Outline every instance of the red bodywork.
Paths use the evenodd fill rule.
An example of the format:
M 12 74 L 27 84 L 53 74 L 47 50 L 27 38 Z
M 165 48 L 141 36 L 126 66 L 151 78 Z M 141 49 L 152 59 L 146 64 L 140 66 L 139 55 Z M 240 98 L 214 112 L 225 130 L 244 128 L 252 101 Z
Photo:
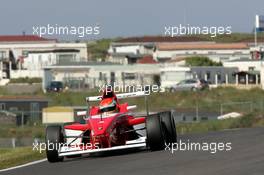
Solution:
M 105 91 L 101 99 L 108 98 L 114 98 L 117 102 L 117 113 L 113 113 L 107 114 L 100 112 L 99 107 L 93 106 L 89 109 L 90 117 L 86 120 L 86 124 L 81 124 L 77 123 L 69 125 L 64 126 L 64 129 L 77 130 L 89 133 L 89 138 L 88 142 L 92 145 L 96 145 L 100 148 L 108 148 L 114 146 L 125 145 L 126 141 L 135 139 L 131 133 L 133 132 L 133 126 L 138 124 L 145 123 L 145 117 L 137 117 L 136 119 L 134 115 L 129 114 L 127 109 L 128 105 L 127 103 L 121 104 L 120 105 L 118 101 L 114 93 L 113 93 L 111 97 L 106 97 Z

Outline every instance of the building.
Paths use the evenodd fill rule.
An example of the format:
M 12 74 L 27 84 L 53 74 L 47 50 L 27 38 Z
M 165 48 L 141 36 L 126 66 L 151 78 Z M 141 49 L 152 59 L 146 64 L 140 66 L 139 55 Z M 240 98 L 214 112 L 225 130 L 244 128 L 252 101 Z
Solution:
M 185 79 L 187 79 L 192 78 L 191 69 L 189 67 L 185 67 L 169 66 L 165 66 L 160 69 L 160 78 L 162 87 L 166 87 L 164 88 L 170 87 Z
M 28 56 L 24 59 L 22 64 L 19 64 L 19 68 L 15 70 L 14 71 L 11 67 L 10 70 L 10 76 L 11 78 L 30 77 L 30 78 L 37 77 L 42 78 L 43 74 L 43 68 L 46 66 L 50 66 L 50 65 L 67 63 L 76 62 L 82 62 L 87 60 L 80 57 L 80 50 L 76 49 L 55 49 L 53 50 L 33 51 L 28 51 Z
M 28 122 L 37 122 L 41 121 L 42 115 L 42 109 L 48 106 L 48 104 L 49 100 L 45 98 L 41 97 L 27 96 L 2 96 L 4 97 L 0 97 L 0 110 L 3 111 L 7 111 L 16 114 L 17 118 L 17 124 L 22 124 L 22 123 L 26 124 Z
M 78 59 L 82 61 L 87 61 L 87 47 L 86 43 L 61 43 L 56 40 L 52 39 L 48 39 L 32 35 L 23 35 L 19 36 L 13 35 L 15 36 L 0 36 L 0 81 L 5 83 L 0 83 L 1 84 L 5 84 L 11 78 L 26 77 L 41 77 L 42 73 L 40 69 L 36 69 L 42 67 L 39 65 L 44 65 L 48 64 L 47 59 L 50 58 L 52 64 L 53 63 L 53 59 L 60 60 Z M 30 68 L 35 67 L 35 72 Z
M 160 43 L 156 45 L 155 53 L 154 51 L 153 53 L 153 57 L 154 59 L 159 61 L 160 62 L 164 62 L 166 61 L 184 57 L 197 56 L 202 56 L 207 57 L 212 60 L 218 62 L 224 62 L 232 60 L 241 59 L 250 59 L 251 57 L 249 48 L 247 44 L 245 43 L 180 43 L 182 44 L 176 43 Z
M 187 79 L 193 79 L 191 78 L 198 79 L 203 79 L 207 81 L 211 84 L 216 84 L 214 85 L 223 84 L 230 84 L 235 83 L 235 75 L 238 71 L 239 70 L 235 67 L 231 67 L 227 68 L 220 66 L 211 66 L 185 67 L 167 66 L 162 68 L 161 69 L 160 73 L 161 71 L 160 77 L 161 81 L 161 85 L 166 88 L 176 84 L 181 81 Z
M 55 106 L 51 107 L 48 107 L 43 109 L 43 113 L 42 122 L 44 124 L 60 124 L 70 122 L 74 122 L 85 123 L 85 121 L 82 116 L 78 116 L 77 113 L 77 112 L 81 111 L 85 111 L 87 110 L 87 106 L 68 106 L 70 107 L 62 106 Z
M 147 55 L 153 55 L 156 49 L 156 45 L 162 43 L 167 43 L 171 44 L 180 43 L 215 43 L 209 41 L 205 39 L 202 39 L 198 37 L 191 37 L 181 36 L 177 37 L 151 36 L 146 36 L 144 37 L 134 37 L 121 39 L 115 42 L 111 43 L 111 44 L 108 50 L 109 59 L 107 59 L 111 62 L 122 64 L 133 64 L 135 63 L 142 58 Z
M 107 63 L 85 62 L 87 63 L 64 64 L 48 66 L 44 68 L 43 87 L 44 92 L 51 81 L 63 81 L 64 85 L 71 89 L 79 90 L 87 88 L 96 88 L 102 85 L 114 84 L 121 86 L 129 85 L 133 86 L 140 85 L 146 85 L 159 84 L 156 82 L 155 76 L 159 76 L 160 72 L 159 65 L 157 64 L 142 64 L 124 65 L 111 63 Z
M 263 61 L 261 60 L 257 60 L 243 59 L 239 59 L 237 60 L 230 61 L 228 62 L 224 62 L 223 65 L 225 67 L 237 67 L 238 69 L 238 71 L 259 71 L 261 70 L 261 66 L 264 65 Z
M 235 77 L 235 73 L 238 72 L 238 68 L 236 67 L 230 67 L 214 66 L 200 66 L 196 67 L 191 67 L 191 73 L 193 78 L 197 78 L 206 80 L 207 81 L 211 84 L 216 84 L 214 85 L 223 84 L 234 84 L 236 81 Z

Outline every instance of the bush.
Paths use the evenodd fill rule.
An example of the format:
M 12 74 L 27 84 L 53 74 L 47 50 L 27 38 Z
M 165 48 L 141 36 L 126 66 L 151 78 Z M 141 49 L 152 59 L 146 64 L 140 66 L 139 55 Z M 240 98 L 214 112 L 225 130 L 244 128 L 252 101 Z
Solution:
M 26 78 L 22 78 L 12 79 L 11 78 L 10 83 L 26 83 L 30 84 L 37 83 L 41 83 L 42 81 L 42 79 L 40 78 L 34 78 L 24 77 Z
M 211 60 L 207 57 L 198 56 L 194 56 L 192 57 L 187 57 L 185 61 L 186 61 L 186 65 L 189 66 L 222 66 L 222 63 L 220 62 L 215 62 Z

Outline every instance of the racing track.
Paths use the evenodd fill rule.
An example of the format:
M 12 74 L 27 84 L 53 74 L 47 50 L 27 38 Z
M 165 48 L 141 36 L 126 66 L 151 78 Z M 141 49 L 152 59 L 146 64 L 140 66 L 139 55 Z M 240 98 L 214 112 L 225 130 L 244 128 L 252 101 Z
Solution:
M 119 153 L 114 155 L 99 157 L 84 157 L 76 159 L 69 159 L 61 163 L 51 164 L 46 161 L 41 163 L 30 166 L 4 172 L 0 173 L 3 175 L 77 175 L 98 175 L 107 174 L 112 175 L 129 174 L 141 174 L 148 175 L 165 174 L 188 175 L 264 175 L 264 128 L 255 128 L 253 129 L 244 129 L 214 132 L 207 134 L 196 134 L 179 136 L 181 140 L 189 140 L 193 142 L 205 141 L 210 142 L 232 142 L 232 151 L 213 154 L 207 152 L 189 151 L 185 152 L 181 151 L 172 154 L 167 151 L 150 152 L 148 151 L 139 151 L 125 154 Z

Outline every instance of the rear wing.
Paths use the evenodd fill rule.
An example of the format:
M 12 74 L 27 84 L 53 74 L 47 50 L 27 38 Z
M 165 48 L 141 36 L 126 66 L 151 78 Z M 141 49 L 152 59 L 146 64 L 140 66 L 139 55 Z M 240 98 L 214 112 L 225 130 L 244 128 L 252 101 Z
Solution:
M 117 99 L 131 98 L 134 97 L 143 97 L 148 95 L 150 94 L 146 94 L 145 91 L 137 91 L 139 92 L 124 93 L 120 94 L 116 94 Z M 102 98 L 102 96 L 93 96 L 91 97 L 86 97 L 86 102 L 91 102 L 100 101 Z
M 128 93 L 116 94 L 117 99 L 131 98 L 134 97 L 145 97 L 145 101 L 146 113 L 147 117 L 149 115 L 148 102 L 147 97 L 149 94 L 148 92 L 148 94 L 144 91 L 140 91 L 136 92 Z M 102 96 L 94 96 L 90 97 L 86 97 L 86 101 L 88 105 L 87 111 L 86 113 L 86 117 L 84 117 L 85 121 L 88 117 L 90 116 L 88 116 L 90 112 L 89 111 L 90 109 L 89 102 L 93 102 L 100 101 L 102 100 Z M 84 111 L 80 111 L 79 116 L 80 114 L 80 116 L 85 114 L 85 112 Z M 130 106 L 130 109 L 132 109 L 136 108 L 136 106 Z

